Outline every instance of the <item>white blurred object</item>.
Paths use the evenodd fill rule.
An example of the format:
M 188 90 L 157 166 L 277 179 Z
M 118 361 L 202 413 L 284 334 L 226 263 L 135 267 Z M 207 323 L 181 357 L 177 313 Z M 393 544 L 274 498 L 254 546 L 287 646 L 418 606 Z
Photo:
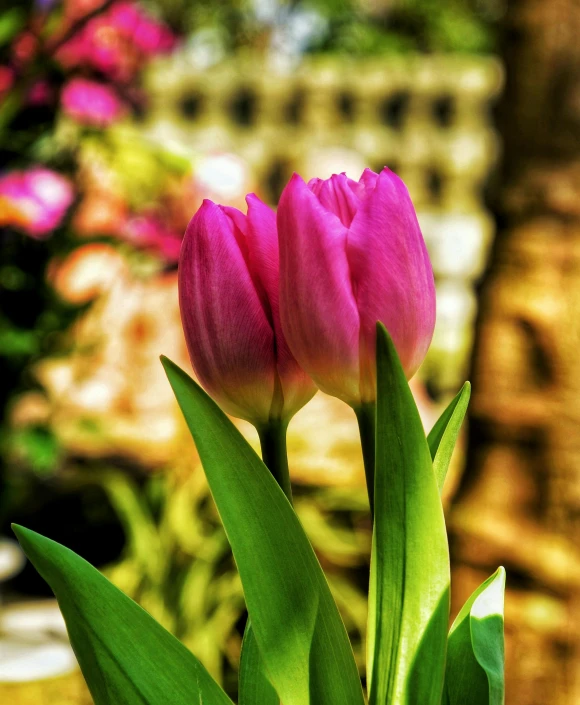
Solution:
M 37 644 L 33 645 L 15 640 L 1 639 L 0 644 L 0 682 L 7 683 L 29 682 L 56 677 L 70 673 L 78 667 L 72 649 L 65 644 Z
M 219 28 L 213 27 L 207 27 L 199 30 L 192 35 L 186 44 L 183 54 L 185 59 L 195 68 L 199 70 L 205 70 L 218 63 L 226 56 L 226 43 L 224 33 Z M 178 53 L 177 60 L 181 58 Z
M 200 157 L 196 162 L 195 181 L 200 190 L 208 193 L 218 200 L 229 200 L 239 197 L 249 179 L 248 167 L 242 159 L 232 154 L 211 154 Z
M 68 641 L 65 623 L 55 599 L 39 602 L 23 603 L 4 609 L 0 617 L 0 683 L 9 683 L 30 682 L 65 675 L 74 671 L 78 668 L 74 653 Z
M 419 212 L 418 217 L 436 276 L 442 278 L 454 277 L 463 280 L 477 280 L 483 273 L 491 245 L 494 226 L 490 217 L 482 213 L 447 213 Z
M 319 40 L 326 34 L 328 22 L 320 13 L 313 9 L 304 9 L 296 8 L 290 12 L 280 13 L 280 21 L 274 25 L 271 37 L 271 44 L 269 52 L 269 62 L 273 69 L 283 73 L 291 70 L 299 64 L 303 54 L 312 44 Z
M 270 29 L 270 44 L 267 54 L 268 62 L 275 71 L 285 72 L 290 71 L 298 65 L 303 54 L 310 47 L 325 36 L 328 29 L 328 20 L 319 12 L 313 8 L 297 6 L 290 6 L 277 0 L 251 0 L 251 10 L 256 20 Z
M 0 539 L 0 582 L 6 581 L 18 573 L 23 568 L 25 561 L 24 555 L 17 542 L 10 539 Z

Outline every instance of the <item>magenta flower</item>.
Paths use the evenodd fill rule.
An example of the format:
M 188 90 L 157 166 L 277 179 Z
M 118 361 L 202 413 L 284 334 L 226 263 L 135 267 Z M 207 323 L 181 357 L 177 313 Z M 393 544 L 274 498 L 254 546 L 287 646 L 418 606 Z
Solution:
M 66 178 L 57 173 L 42 167 L 35 167 L 26 171 L 12 171 L 0 177 L 0 223 L 19 227 L 32 236 L 40 239 L 46 236 L 60 224 L 74 197 L 73 187 Z
M 166 227 L 159 219 L 149 215 L 137 215 L 131 217 L 123 224 L 120 235 L 137 247 L 153 251 L 166 261 L 174 263 L 178 261 L 182 242 L 182 237 Z
M 27 98 L 28 105 L 39 106 L 50 104 L 53 97 L 53 89 L 49 82 L 45 80 L 37 80 L 31 87 L 28 93 Z
M 164 53 L 171 50 L 175 44 L 175 37 L 167 26 L 157 21 L 144 12 L 137 4 L 130 2 L 120 2 L 112 6 L 110 13 L 110 20 L 112 26 L 127 37 L 130 37 L 140 51 L 147 56 L 153 56 L 159 53 Z
M 254 195 L 247 195 L 247 216 L 234 208 L 219 206 L 206 199 L 187 227 L 180 256 L 179 271 L 179 296 L 182 322 L 192 364 L 201 383 L 228 413 L 248 420 L 259 428 L 273 419 L 287 420 L 314 395 L 316 388 L 297 363 L 289 349 L 281 329 L 278 306 L 278 246 L 275 213 Z
M 11 67 L 0 65 L 0 98 L 11 89 L 14 82 L 14 71 Z
M 122 0 L 114 3 L 110 8 L 91 19 L 62 46 L 58 50 L 56 57 L 65 67 L 89 66 L 96 69 L 115 81 L 128 82 L 142 69 L 145 61 L 155 55 L 166 53 L 175 46 L 176 38 L 168 26 L 157 20 L 136 3 L 129 0 Z M 74 22 L 74 12 L 69 20 Z
M 367 168 L 357 183 L 341 173 L 326 180 L 314 179 L 307 184 L 295 173 L 281 196 L 277 218 L 280 243 L 280 306 L 283 329 L 292 353 L 322 391 L 338 397 L 355 407 L 375 399 L 375 327 L 378 320 L 385 325 L 393 339 L 408 379 L 423 361 L 433 334 L 435 319 L 435 289 L 432 269 L 413 206 L 405 185 L 393 172 L 386 168 L 378 175 Z
M 126 108 L 113 89 L 106 85 L 90 80 L 82 78 L 72 78 L 64 87 L 61 94 L 61 101 L 63 112 L 79 123 L 99 127 L 106 127 L 122 117 Z

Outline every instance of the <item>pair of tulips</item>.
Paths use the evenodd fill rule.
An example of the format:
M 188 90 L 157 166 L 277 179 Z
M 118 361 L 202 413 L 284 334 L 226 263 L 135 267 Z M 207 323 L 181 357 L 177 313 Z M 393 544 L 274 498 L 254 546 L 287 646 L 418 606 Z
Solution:
M 259 429 L 275 419 L 285 423 L 315 394 L 317 388 L 346 402 L 356 410 L 375 400 L 375 332 L 377 320 L 387 326 L 408 379 L 413 375 L 423 360 L 432 337 L 435 319 L 435 293 L 433 273 L 412 202 L 404 183 L 386 167 L 379 175 L 366 169 L 357 183 L 343 174 L 306 183 L 295 173 L 283 191 L 276 214 L 255 195 L 247 195 L 247 214 L 206 200 L 188 224 L 179 263 L 179 291 L 181 315 L 191 361 L 201 383 L 226 412 L 252 422 Z

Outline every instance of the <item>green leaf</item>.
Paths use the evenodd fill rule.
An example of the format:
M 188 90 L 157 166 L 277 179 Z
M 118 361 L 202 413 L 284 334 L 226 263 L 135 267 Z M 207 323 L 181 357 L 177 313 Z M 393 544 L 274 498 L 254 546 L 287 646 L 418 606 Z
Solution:
M 174 637 L 132 600 L 119 590 L 86 561 L 65 547 L 26 528 L 13 526 L 24 552 L 55 593 L 67 625 L 70 640 L 94 701 L 95 705 L 170 705 L 189 705 L 205 703 L 209 705 L 232 705 L 231 701 L 196 658 Z
M 505 584 L 505 569 L 501 568 L 476 589 L 460 611 L 451 628 L 448 639 L 448 654 L 447 658 L 444 705 L 503 705 L 505 699 L 504 688 L 504 657 L 503 608 Z
M 433 463 L 433 467 L 440 493 L 442 491 L 452 455 L 469 402 L 471 391 L 471 385 L 466 381 L 462 388 L 450 403 L 441 415 L 431 430 L 428 436 L 428 444 Z
M 479 664 L 487 674 L 489 686 L 489 705 L 503 705 L 505 698 L 504 665 L 505 659 L 504 636 L 504 610 L 505 570 L 500 567 L 492 581 L 476 599 L 470 612 L 471 640 L 474 654 Z
M 204 391 L 184 372 L 169 360 L 162 358 L 166 372 L 194 439 L 215 501 L 231 545 L 240 575 L 257 643 L 271 681 L 284 705 L 363 705 L 364 701 L 360 680 L 347 634 L 321 568 L 296 514 L 274 478 L 234 425 Z
M 13 7 L 9 10 L 4 10 L 0 18 L 0 46 L 3 46 L 13 39 L 18 32 L 26 25 L 26 13 L 21 9 Z
M 279 705 L 280 699 L 270 682 L 265 671 L 264 661 L 261 657 L 250 621 L 248 621 L 244 635 L 241 654 L 239 677 L 239 705 Z
M 377 423 L 374 526 L 369 597 L 368 679 L 370 705 L 439 705 L 443 688 L 449 607 L 450 572 L 447 539 L 443 513 L 428 446 L 418 412 L 394 346 L 385 328 L 380 323 L 377 327 Z

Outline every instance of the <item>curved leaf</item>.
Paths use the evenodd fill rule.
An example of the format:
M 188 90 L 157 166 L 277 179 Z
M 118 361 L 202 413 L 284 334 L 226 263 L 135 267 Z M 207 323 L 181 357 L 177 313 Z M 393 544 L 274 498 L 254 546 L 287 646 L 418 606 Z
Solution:
M 442 491 L 448 469 L 458 436 L 468 407 L 471 391 L 471 386 L 469 382 L 465 382 L 462 388 L 443 412 L 429 433 L 427 439 L 433 463 L 433 467 L 440 492 Z
M 491 582 L 476 599 L 470 611 L 471 638 L 473 651 L 478 662 L 486 673 L 489 685 L 489 705 L 503 705 L 505 698 L 504 669 L 505 654 L 504 643 L 504 609 L 505 571 L 501 566 Z
M 364 701 L 360 680 L 347 634 L 321 568 L 296 514 L 274 478 L 237 429 L 207 394 L 184 372 L 169 360 L 162 358 L 165 370 L 197 446 L 208 481 L 236 560 L 254 633 L 269 676 L 284 705 L 363 705 Z
M 132 600 L 120 591 L 93 567 L 74 552 L 51 540 L 21 526 L 13 526 L 14 531 L 25 553 L 54 592 L 66 622 L 69 637 L 95 705 L 174 705 L 191 705 L 205 703 L 209 705 L 232 705 L 231 701 L 191 652 Z
M 439 705 L 443 688 L 449 607 L 449 558 L 444 517 L 429 451 L 419 414 L 393 344 L 385 328 L 377 325 L 377 425 L 375 491 L 375 514 L 369 598 L 368 672 L 370 705 Z
M 504 705 L 504 647 L 503 624 L 503 595 L 505 587 L 505 572 L 502 567 L 477 588 L 464 605 L 453 623 L 449 634 L 444 705 Z

